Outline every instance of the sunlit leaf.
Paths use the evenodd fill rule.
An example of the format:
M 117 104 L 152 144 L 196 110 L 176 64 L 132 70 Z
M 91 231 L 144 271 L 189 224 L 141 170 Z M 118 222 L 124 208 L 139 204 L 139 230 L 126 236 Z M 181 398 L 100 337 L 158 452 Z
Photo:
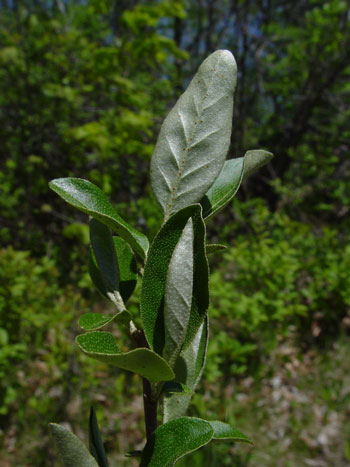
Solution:
M 229 424 L 219 421 L 208 421 L 214 430 L 213 439 L 229 440 L 249 443 L 250 445 L 254 443 L 246 436 L 236 429 L 231 427 Z

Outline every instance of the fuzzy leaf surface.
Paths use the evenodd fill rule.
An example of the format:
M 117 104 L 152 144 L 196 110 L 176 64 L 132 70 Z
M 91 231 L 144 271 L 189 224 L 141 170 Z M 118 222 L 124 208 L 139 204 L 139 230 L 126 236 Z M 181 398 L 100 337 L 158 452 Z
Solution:
M 140 467 L 172 467 L 181 458 L 187 454 L 196 450 L 205 445 L 212 439 L 213 433 L 213 429 L 209 423 L 201 419 L 188 417 L 182 417 L 170 421 L 156 429 L 156 430 L 147 442 L 142 454 Z
M 52 436 L 54 438 L 62 463 L 64 467 L 99 467 L 93 456 L 89 452 L 87 448 L 83 442 L 71 432 L 62 426 L 51 422 L 49 425 Z
M 118 367 L 122 369 L 136 373 L 152 382 L 166 381 L 174 379 L 174 373 L 164 359 L 150 349 L 144 348 L 138 348 L 125 353 L 121 353 L 112 334 L 108 332 L 101 331 L 97 331 L 81 335 L 76 338 L 76 341 L 81 350 L 87 355 L 93 358 Z
M 244 168 L 243 181 L 248 177 L 257 171 L 263 166 L 270 162 L 274 156 L 273 154 L 267 151 L 263 150 L 251 150 L 246 152 L 244 156 Z
M 153 191 L 158 202 L 162 208 L 166 219 L 172 214 L 186 206 L 198 202 L 212 185 L 222 169 L 230 143 L 231 134 L 233 103 L 233 95 L 237 78 L 237 68 L 233 55 L 228 50 L 218 50 L 210 55 L 201 65 L 188 87 L 164 121 L 162 125 L 151 163 L 151 182 Z
M 106 454 L 104 448 L 100 432 L 96 415 L 95 411 L 92 406 L 90 410 L 89 425 L 89 448 L 91 453 L 98 463 L 99 467 L 108 467 L 108 462 Z
M 199 329 L 188 347 L 181 352 L 174 366 L 175 376 L 175 381 L 186 387 L 193 393 L 200 380 L 206 361 L 207 348 L 209 335 L 208 316 Z M 163 422 L 165 423 L 170 420 L 185 415 L 191 400 L 192 393 L 175 394 L 167 393 L 164 390 L 163 407 Z
M 100 221 L 109 227 L 128 242 L 143 260 L 147 254 L 149 243 L 147 237 L 135 229 L 120 217 L 113 207 L 104 193 L 96 186 L 89 181 L 77 178 L 62 178 L 53 180 L 49 184 L 50 188 L 65 200 L 69 204 L 75 207 L 85 213 Z
M 163 353 L 163 358 L 168 362 L 170 366 L 173 366 L 185 339 L 189 322 L 192 302 L 193 276 L 193 265 L 194 261 L 193 254 L 193 244 L 194 236 L 192 219 L 190 218 L 187 223 L 177 244 L 174 250 L 168 269 L 165 292 L 164 318 L 165 336 L 165 341 Z
M 130 322 L 131 317 L 130 313 L 126 310 L 122 311 L 124 312 L 117 313 L 113 315 L 107 315 L 100 313 L 87 313 L 81 316 L 79 320 L 79 326 L 86 331 L 90 331 L 99 329 L 105 326 L 115 320 L 115 321 L 119 322 L 124 323 Z
M 188 324 L 184 345 L 194 336 L 205 317 L 209 302 L 208 275 L 209 277 L 208 265 L 205 253 L 205 226 L 202 218 L 200 205 L 193 205 L 182 209 L 175 214 L 166 222 L 153 240 L 145 266 L 141 294 L 141 316 L 146 337 L 150 347 L 162 356 L 165 340 L 164 317 L 164 305 L 167 275 L 170 262 L 177 244 L 189 219 L 192 218 L 194 237 L 193 249 L 194 255 L 193 292 L 190 318 Z
M 236 429 L 231 427 L 229 424 L 219 421 L 208 421 L 214 430 L 213 439 L 217 439 L 237 441 L 244 442 L 251 444 L 253 444 L 251 440 L 246 436 Z

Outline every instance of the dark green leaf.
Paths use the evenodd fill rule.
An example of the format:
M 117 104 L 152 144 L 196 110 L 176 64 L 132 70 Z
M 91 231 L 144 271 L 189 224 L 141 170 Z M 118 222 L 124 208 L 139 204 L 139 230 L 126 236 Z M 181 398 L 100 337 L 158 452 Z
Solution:
M 91 453 L 94 457 L 98 463 L 99 467 L 108 467 L 108 463 L 100 433 L 96 415 L 93 406 L 90 410 L 89 425 L 89 448 Z
M 106 196 L 98 187 L 86 180 L 75 178 L 59 178 L 51 181 L 49 185 L 51 189 L 61 196 L 65 201 L 83 212 L 99 220 L 125 239 L 140 256 L 143 260 L 146 257 L 149 245 L 147 237 L 133 228 L 120 217 L 109 202 Z
M 158 428 L 147 442 L 142 454 L 140 467 L 172 467 L 181 458 L 187 454 L 196 450 L 208 443 L 212 439 L 213 431 L 211 425 L 207 422 L 198 418 L 182 417 L 170 421 Z
M 90 331 L 99 329 L 115 320 L 118 322 L 126 323 L 131 321 L 131 315 L 125 309 L 123 312 L 112 315 L 106 315 L 99 313 L 87 313 L 81 316 L 79 320 L 79 326 L 86 331 Z
M 175 376 L 175 381 L 186 386 L 190 391 L 194 392 L 199 382 L 205 365 L 209 332 L 208 318 L 206 318 L 188 347 L 181 352 L 174 366 Z M 185 415 L 191 400 L 191 394 L 165 394 L 163 401 L 163 421 L 164 423 L 172 419 Z
M 152 243 L 145 267 L 141 293 L 141 313 L 145 334 L 150 347 L 162 356 L 165 341 L 164 318 L 164 298 L 168 268 L 175 248 L 189 219 L 192 218 L 194 234 L 194 268 L 193 291 L 191 313 L 185 340 L 185 344 L 189 342 L 201 324 L 205 316 L 209 301 L 208 280 L 208 266 L 205 251 L 204 239 L 205 235 L 205 227 L 201 215 L 201 205 L 193 205 L 185 208 L 173 215 L 163 226 Z
M 206 255 L 207 255 L 220 251 L 227 249 L 227 246 L 220 244 L 207 244 L 206 247 Z
M 163 123 L 151 162 L 151 183 L 156 198 L 163 209 L 166 219 L 172 214 L 186 206 L 198 202 L 212 185 L 222 169 L 230 143 L 232 121 L 233 97 L 237 76 L 236 64 L 233 55 L 228 50 L 218 50 L 210 55 L 202 64 L 187 89 L 167 116 Z
M 245 442 L 250 444 L 254 444 L 251 440 L 239 431 L 233 428 L 229 424 L 219 421 L 208 421 L 214 430 L 213 439 L 220 439 L 222 440 L 227 439 L 235 441 Z
M 163 358 L 151 350 L 146 348 L 139 348 L 125 353 L 121 353 L 112 334 L 104 331 L 98 331 L 81 335 L 76 338 L 76 342 L 82 351 L 89 356 L 96 359 L 118 367 L 138 374 L 152 382 L 172 380 L 174 378 L 174 374 L 172 370 Z
M 78 437 L 60 425 L 52 423 L 49 424 L 51 433 L 55 441 L 64 467 L 99 467 L 93 456 L 89 452 L 87 448 Z

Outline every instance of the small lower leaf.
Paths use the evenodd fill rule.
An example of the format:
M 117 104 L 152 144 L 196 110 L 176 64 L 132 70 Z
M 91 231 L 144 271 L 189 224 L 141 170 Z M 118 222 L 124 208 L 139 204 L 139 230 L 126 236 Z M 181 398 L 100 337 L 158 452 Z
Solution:
M 112 334 L 104 331 L 97 331 L 78 336 L 76 339 L 77 344 L 86 355 L 98 360 L 138 374 L 147 379 L 151 382 L 155 382 L 172 380 L 175 376 L 173 371 L 163 358 L 148 348 L 139 348 L 125 353 L 121 353 Z
M 235 441 L 245 442 L 250 444 L 254 444 L 249 438 L 236 429 L 231 427 L 229 424 L 219 421 L 208 421 L 212 427 L 214 431 L 213 439 L 223 440 L 225 439 Z
M 87 448 L 80 439 L 71 432 L 60 425 L 51 422 L 49 425 L 51 433 L 55 441 L 64 467 L 99 467 L 94 458 L 89 452 Z
M 99 467 L 108 467 L 108 461 L 105 452 L 100 433 L 99 429 L 96 415 L 95 411 L 92 406 L 90 410 L 89 425 L 89 448 L 91 453 L 94 457 L 98 463 Z
M 214 431 L 210 424 L 207 421 L 196 418 L 186 417 L 179 417 L 166 423 L 158 428 L 147 442 L 142 454 L 140 467 L 172 467 L 181 458 L 187 454 L 194 451 L 207 444 L 212 438 Z

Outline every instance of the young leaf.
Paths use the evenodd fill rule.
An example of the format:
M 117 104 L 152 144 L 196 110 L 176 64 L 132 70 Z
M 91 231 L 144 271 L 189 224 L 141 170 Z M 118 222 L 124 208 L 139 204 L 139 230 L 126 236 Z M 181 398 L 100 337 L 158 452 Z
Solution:
M 89 452 L 87 448 L 78 437 L 60 425 L 51 422 L 49 425 L 51 433 L 55 441 L 64 467 L 99 467 L 94 458 Z
M 156 429 L 156 430 L 146 444 L 142 454 L 140 467 L 172 467 L 181 458 L 187 454 L 196 450 L 205 445 L 212 439 L 213 433 L 213 429 L 209 423 L 201 419 L 188 417 L 182 417 L 170 421 Z
M 250 175 L 269 162 L 273 157 L 272 153 L 262 150 L 253 150 L 245 152 L 247 153 L 242 157 L 226 161 L 220 174 L 201 201 L 201 204 L 203 208 L 203 217 L 207 220 L 222 210 L 232 199 L 236 194 L 242 182 Z
M 184 207 L 199 201 L 211 186 L 219 174 L 223 166 L 230 143 L 232 121 L 233 95 L 236 84 L 237 74 L 236 64 L 233 55 L 228 50 L 218 50 L 210 55 L 202 64 L 186 90 L 164 121 L 162 125 L 151 163 L 151 183 L 156 199 L 163 209 L 166 220 L 170 215 Z
M 217 439 L 226 440 L 228 439 L 234 441 L 247 442 L 245 443 L 254 444 L 251 440 L 239 431 L 233 428 L 229 424 L 219 421 L 208 421 L 214 430 L 213 439 Z
M 100 433 L 96 415 L 96 414 L 94 409 L 92 405 L 90 410 L 89 425 L 89 448 L 91 453 L 96 460 L 99 467 L 108 467 L 108 463 Z
M 86 331 L 90 331 L 94 330 L 99 329 L 110 323 L 115 320 L 118 322 L 126 323 L 131 321 L 131 317 L 130 313 L 126 310 L 122 311 L 124 312 L 120 312 L 113 315 L 105 315 L 101 313 L 87 313 L 81 316 L 79 320 L 79 326 Z
M 128 244 L 120 237 L 113 237 L 114 245 L 118 261 L 120 283 L 119 284 L 120 295 L 125 303 L 131 296 L 136 286 L 137 280 L 137 263 L 133 252 Z M 90 250 L 88 268 L 90 276 L 95 286 L 101 295 L 108 299 L 107 290 L 103 282 L 103 279 L 100 271 L 97 265 L 95 256 L 92 250 Z
M 173 371 L 162 357 L 151 350 L 146 348 L 139 348 L 125 353 L 121 353 L 112 334 L 108 332 L 100 331 L 80 335 L 75 339 L 81 350 L 87 355 L 98 360 L 138 374 L 152 382 L 172 380 L 175 376 Z
M 169 364 L 172 367 L 180 351 L 186 336 L 191 310 L 193 282 L 193 237 L 194 237 L 192 220 L 190 217 L 175 248 L 170 262 L 167 275 L 165 293 L 164 314 L 165 342 L 163 352 L 163 357 Z
M 204 239 L 205 235 L 205 226 L 202 218 L 200 205 L 193 205 L 182 209 L 172 216 L 163 226 L 154 239 L 145 266 L 141 294 L 141 316 L 146 337 L 150 347 L 162 356 L 165 341 L 164 318 L 164 296 L 169 265 L 177 244 L 189 219 L 192 218 L 194 237 L 194 265 L 193 292 L 190 319 L 189 319 L 185 341 L 190 341 L 204 319 L 209 304 L 208 277 L 208 266 L 205 251 Z
M 208 318 L 206 318 L 188 347 L 180 353 L 174 367 L 176 382 L 186 386 L 190 391 L 194 391 L 201 377 L 205 365 L 209 332 L 208 325 Z M 183 416 L 186 412 L 190 403 L 192 394 L 168 394 L 164 390 L 163 407 L 163 422 L 165 423 L 169 420 Z
M 227 249 L 227 246 L 220 244 L 207 244 L 206 247 L 206 255 L 207 255 L 220 251 Z
M 114 297 L 117 292 L 119 292 L 119 283 L 120 283 L 118 262 L 111 232 L 109 228 L 104 224 L 97 220 L 92 218 L 90 221 L 90 239 L 92 247 L 105 289 L 108 297 Z
M 85 213 L 100 221 L 109 227 L 128 242 L 135 251 L 139 254 L 142 259 L 146 257 L 149 245 L 147 237 L 133 228 L 120 217 L 109 202 L 105 194 L 96 186 L 89 181 L 77 178 L 62 178 L 53 180 L 49 184 L 50 188 L 60 196 L 68 203 Z

